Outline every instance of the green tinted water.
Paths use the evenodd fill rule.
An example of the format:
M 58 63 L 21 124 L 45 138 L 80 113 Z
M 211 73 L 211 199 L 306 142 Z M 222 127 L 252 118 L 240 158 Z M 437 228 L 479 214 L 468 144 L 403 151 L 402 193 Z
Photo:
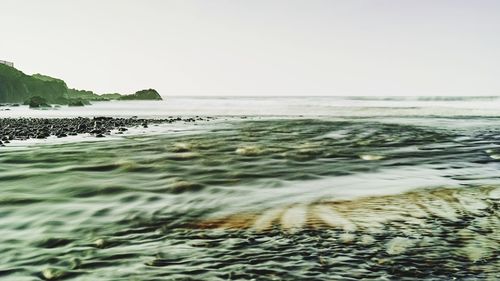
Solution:
M 481 125 L 465 127 L 456 124 L 472 120 L 420 118 L 412 120 L 269 119 L 265 120 L 233 120 L 189 132 L 129 136 L 121 139 L 34 146 L 0 150 L 0 278 L 7 280 L 249 280 L 306 280 L 413 279 L 417 278 L 438 279 L 496 280 L 499 276 L 499 199 L 500 119 L 479 119 Z

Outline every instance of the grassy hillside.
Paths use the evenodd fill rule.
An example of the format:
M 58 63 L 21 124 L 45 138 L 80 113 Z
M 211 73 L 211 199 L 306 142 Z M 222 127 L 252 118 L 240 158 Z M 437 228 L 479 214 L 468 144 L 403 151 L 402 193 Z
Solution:
M 115 93 L 99 95 L 91 91 L 68 88 L 67 84 L 63 80 L 40 74 L 28 75 L 12 67 L 0 63 L 0 103 L 24 103 L 34 97 L 42 97 L 47 103 L 54 104 L 87 104 L 91 101 L 128 100 L 160 100 L 162 99 L 156 90 L 152 89 L 139 91 L 134 94 L 125 96 Z
M 54 80 L 40 79 L 27 75 L 20 71 L 12 67 L 6 65 L 0 64 L 0 102 L 5 103 L 22 103 L 31 97 L 38 96 L 45 98 L 50 103 L 65 103 L 67 99 L 67 85 L 61 80 Z
M 101 96 L 91 91 L 85 90 L 80 90 L 66 87 L 67 89 L 67 93 L 65 97 L 69 100 L 76 100 L 97 101 L 104 101 L 111 100 L 111 99 L 104 97 Z M 47 81 L 55 81 L 66 84 L 63 80 L 56 78 L 40 74 L 35 74 L 31 76 L 40 80 Z

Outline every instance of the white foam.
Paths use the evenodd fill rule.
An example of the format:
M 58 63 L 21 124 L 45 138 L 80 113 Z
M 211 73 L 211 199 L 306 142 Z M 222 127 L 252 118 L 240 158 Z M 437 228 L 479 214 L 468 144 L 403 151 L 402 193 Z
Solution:
M 451 221 L 457 221 L 458 219 L 458 215 L 455 210 L 449 203 L 444 200 L 438 198 L 434 198 L 436 199 L 427 200 L 423 203 L 421 203 L 427 207 L 427 211 L 439 217 L 450 220 Z
M 273 209 L 266 211 L 256 219 L 253 227 L 254 229 L 259 231 L 264 230 L 271 228 L 273 222 L 276 221 L 283 212 L 283 209 L 279 208 L 280 209 Z
M 340 214 L 331 208 L 327 206 L 322 205 L 318 205 L 314 207 L 316 216 L 328 225 L 334 227 L 338 227 L 342 228 L 345 232 L 351 232 L 356 231 L 357 228 L 355 224 L 349 220 L 345 218 Z
M 500 187 L 497 187 L 490 191 L 489 196 L 489 198 L 494 199 L 500 199 Z
M 475 214 L 480 214 L 484 209 L 488 208 L 488 204 L 481 200 L 474 198 L 471 196 L 466 196 L 457 193 L 454 196 L 459 202 L 460 207 L 468 212 Z
M 364 155 L 360 155 L 359 157 L 364 160 L 369 161 L 374 161 L 383 159 L 384 157 L 380 155 L 371 155 L 368 154 Z
M 299 205 L 290 208 L 285 211 L 281 218 L 281 226 L 285 229 L 291 232 L 293 232 L 301 228 L 305 225 L 307 218 L 307 206 Z

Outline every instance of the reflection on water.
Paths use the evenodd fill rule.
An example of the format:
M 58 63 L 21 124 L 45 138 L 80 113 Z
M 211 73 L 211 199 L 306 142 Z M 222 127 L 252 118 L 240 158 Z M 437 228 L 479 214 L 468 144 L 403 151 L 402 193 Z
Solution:
M 68 280 L 238 280 L 295 280 L 426 279 L 498 280 L 500 224 L 499 211 L 499 120 L 482 118 L 475 126 L 460 126 L 475 121 L 470 119 L 453 119 L 417 118 L 394 120 L 358 119 L 279 119 L 255 120 L 233 119 L 198 131 L 134 136 L 106 141 L 42 145 L 0 152 L 0 277 L 9 280 L 63 279 Z

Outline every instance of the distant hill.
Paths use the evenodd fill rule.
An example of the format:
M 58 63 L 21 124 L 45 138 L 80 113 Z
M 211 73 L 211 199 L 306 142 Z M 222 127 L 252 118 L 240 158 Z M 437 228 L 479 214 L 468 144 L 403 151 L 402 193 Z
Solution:
M 112 100 L 118 100 L 122 95 L 118 93 L 108 93 L 104 94 L 101 94 L 100 96 L 107 99 Z
M 160 100 L 162 99 L 156 90 L 152 89 L 139 91 L 131 95 L 123 95 L 116 93 L 100 95 L 88 90 L 81 90 L 69 88 L 63 80 L 40 74 L 28 75 L 20 71 L 13 67 L 4 64 L 0 64 L 0 103 L 24 103 L 32 97 L 43 97 L 48 103 L 55 104 L 72 104 L 81 102 L 86 104 L 90 101 L 128 100 Z
M 145 89 L 147 90 L 142 90 L 130 95 L 125 95 L 120 97 L 119 100 L 162 100 L 162 98 L 156 90 L 152 89 Z

